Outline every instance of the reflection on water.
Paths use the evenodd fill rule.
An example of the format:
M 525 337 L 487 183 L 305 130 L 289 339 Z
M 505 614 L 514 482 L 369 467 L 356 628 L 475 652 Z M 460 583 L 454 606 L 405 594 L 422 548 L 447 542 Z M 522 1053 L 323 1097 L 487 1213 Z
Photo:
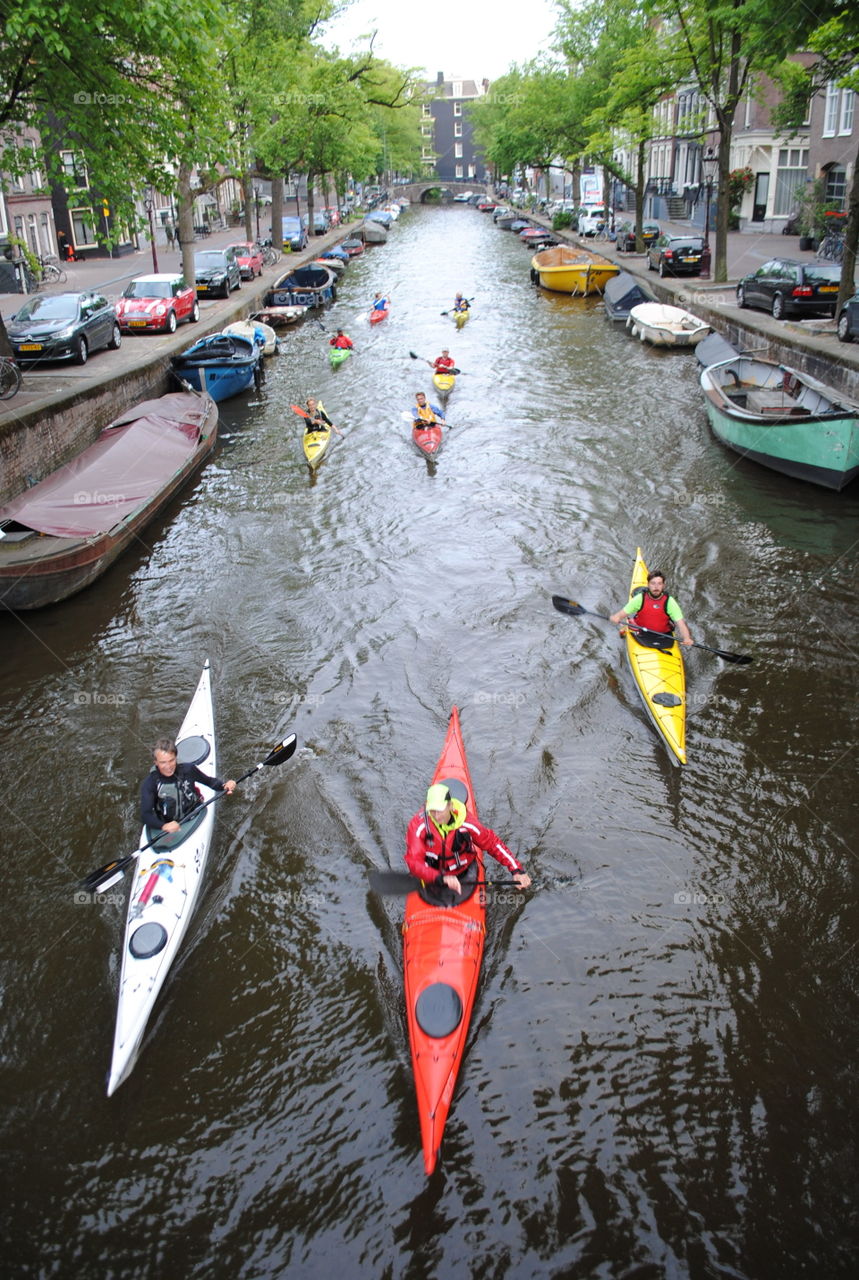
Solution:
M 7 657 L 0 682 L 7 904 L 4 1146 L 17 1174 L 7 1198 L 7 1251 L 20 1274 L 155 1274 L 169 1268 L 189 1275 L 606 1276 L 845 1274 L 851 1257 L 842 1206 L 854 1124 L 849 1077 L 856 1037 L 843 1013 L 857 978 L 851 902 L 857 501 L 785 480 L 737 459 L 709 436 L 692 355 L 655 353 L 604 320 L 599 301 L 550 296 L 529 284 L 528 252 L 471 208 L 409 211 L 382 246 L 352 264 L 323 323 L 351 333 L 357 354 L 336 373 L 328 366 L 328 333 L 313 323 L 291 331 L 258 396 L 223 405 L 221 445 L 197 483 L 95 587 L 54 610 L 1 622 Z M 490 904 L 485 967 L 438 1173 L 425 1183 L 402 1007 L 400 902 L 370 895 L 366 869 L 401 862 L 405 823 L 420 801 L 453 701 L 459 704 L 480 811 L 530 867 L 537 886 L 524 898 Z M 283 769 L 255 778 L 221 808 L 202 901 L 130 1079 L 109 1103 L 105 1096 L 124 901 L 74 904 L 76 876 L 134 846 L 136 794 L 154 735 L 176 730 L 206 654 L 212 659 L 220 761 L 236 777 L 294 728 L 302 749 Z M 553 612 L 553 591 L 605 614 L 624 602 L 636 545 L 666 570 L 698 640 L 756 657 L 751 667 L 731 667 L 698 650 L 688 656 L 690 766 L 675 771 L 651 730 L 610 626 Z M 446 345 L 463 371 L 447 406 L 452 428 L 436 461 L 420 458 L 403 415 L 431 376 L 408 352 L 432 359 Z M 294 404 L 318 394 L 343 432 L 314 476 L 305 465 Z M 458 289 L 475 298 L 473 316 L 460 333 L 442 313 Z M 371 330 L 366 311 L 377 288 L 392 296 L 390 319 Z

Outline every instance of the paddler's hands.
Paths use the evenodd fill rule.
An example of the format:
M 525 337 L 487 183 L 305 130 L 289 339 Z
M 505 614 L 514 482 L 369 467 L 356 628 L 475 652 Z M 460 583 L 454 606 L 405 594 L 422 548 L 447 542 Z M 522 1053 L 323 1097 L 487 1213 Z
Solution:
M 175 821 L 170 821 L 162 825 L 161 829 L 163 833 L 172 834 L 180 829 L 180 824 Z
M 528 888 L 531 884 L 531 878 L 526 872 L 518 872 L 513 874 L 512 878 L 517 887 L 520 891 Z
M 223 790 L 228 794 L 232 794 L 235 790 L 237 785 L 235 780 L 230 779 L 224 783 Z
M 454 875 L 448 874 L 443 877 L 443 883 L 447 888 L 460 895 L 462 891 L 459 879 Z

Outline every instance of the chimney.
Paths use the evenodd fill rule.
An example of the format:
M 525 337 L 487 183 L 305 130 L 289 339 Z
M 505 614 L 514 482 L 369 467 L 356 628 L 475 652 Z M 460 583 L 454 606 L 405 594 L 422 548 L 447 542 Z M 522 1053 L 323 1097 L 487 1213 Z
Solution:
M 444 80 L 444 75 L 443 71 L 437 71 L 437 83 L 439 86 L 443 84 Z

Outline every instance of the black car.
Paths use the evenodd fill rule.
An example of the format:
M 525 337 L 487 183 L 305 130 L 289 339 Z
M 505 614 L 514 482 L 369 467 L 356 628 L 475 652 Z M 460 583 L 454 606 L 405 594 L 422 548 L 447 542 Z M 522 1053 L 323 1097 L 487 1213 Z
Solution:
M 790 316 L 818 314 L 834 315 L 840 284 L 841 268 L 839 264 L 776 258 L 766 262 L 754 272 L 742 278 L 735 287 L 738 307 L 756 307 L 770 310 L 775 320 Z
M 837 324 L 837 333 L 839 340 L 846 343 L 851 341 L 855 338 L 859 338 L 859 291 L 854 297 L 848 300 L 840 313 Z
M 624 221 L 616 228 L 616 246 L 618 252 L 634 252 L 636 248 L 635 222 Z M 644 222 L 642 226 L 642 235 L 645 252 L 660 237 L 660 228 L 658 224 L 653 222 Z
M 103 347 L 118 349 L 123 341 L 114 306 L 103 296 L 85 291 L 60 293 L 37 297 L 24 304 L 7 325 L 7 332 L 15 356 L 19 363 L 67 360 L 83 365 L 91 353 Z
M 220 296 L 228 298 L 233 288 L 241 289 L 241 269 L 234 248 L 227 247 L 222 249 L 201 250 L 195 253 L 195 284 L 198 296 Z
M 700 275 L 703 250 L 703 240 L 700 235 L 692 234 L 681 235 L 673 234 L 663 234 L 647 249 L 647 265 L 649 270 L 657 270 L 662 277 L 669 275 Z

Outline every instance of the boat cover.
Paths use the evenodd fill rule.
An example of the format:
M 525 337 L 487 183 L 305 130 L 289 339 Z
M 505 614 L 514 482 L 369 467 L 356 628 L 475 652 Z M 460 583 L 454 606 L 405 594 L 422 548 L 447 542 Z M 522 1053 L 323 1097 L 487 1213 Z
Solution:
M 625 319 L 631 308 L 642 303 L 655 301 L 653 296 L 644 285 L 628 272 L 621 272 L 620 274 L 608 280 L 606 284 L 603 297 L 606 312 L 614 318 Z
M 699 363 L 705 367 L 736 358 L 739 354 L 738 350 L 727 341 L 722 335 L 714 332 L 700 342 L 696 348 L 696 356 Z
M 159 492 L 194 453 L 211 411 L 210 399 L 179 391 L 139 404 L 108 426 L 87 450 L 0 509 L 0 522 L 12 520 L 43 534 L 61 537 L 87 537 L 105 533 Z

